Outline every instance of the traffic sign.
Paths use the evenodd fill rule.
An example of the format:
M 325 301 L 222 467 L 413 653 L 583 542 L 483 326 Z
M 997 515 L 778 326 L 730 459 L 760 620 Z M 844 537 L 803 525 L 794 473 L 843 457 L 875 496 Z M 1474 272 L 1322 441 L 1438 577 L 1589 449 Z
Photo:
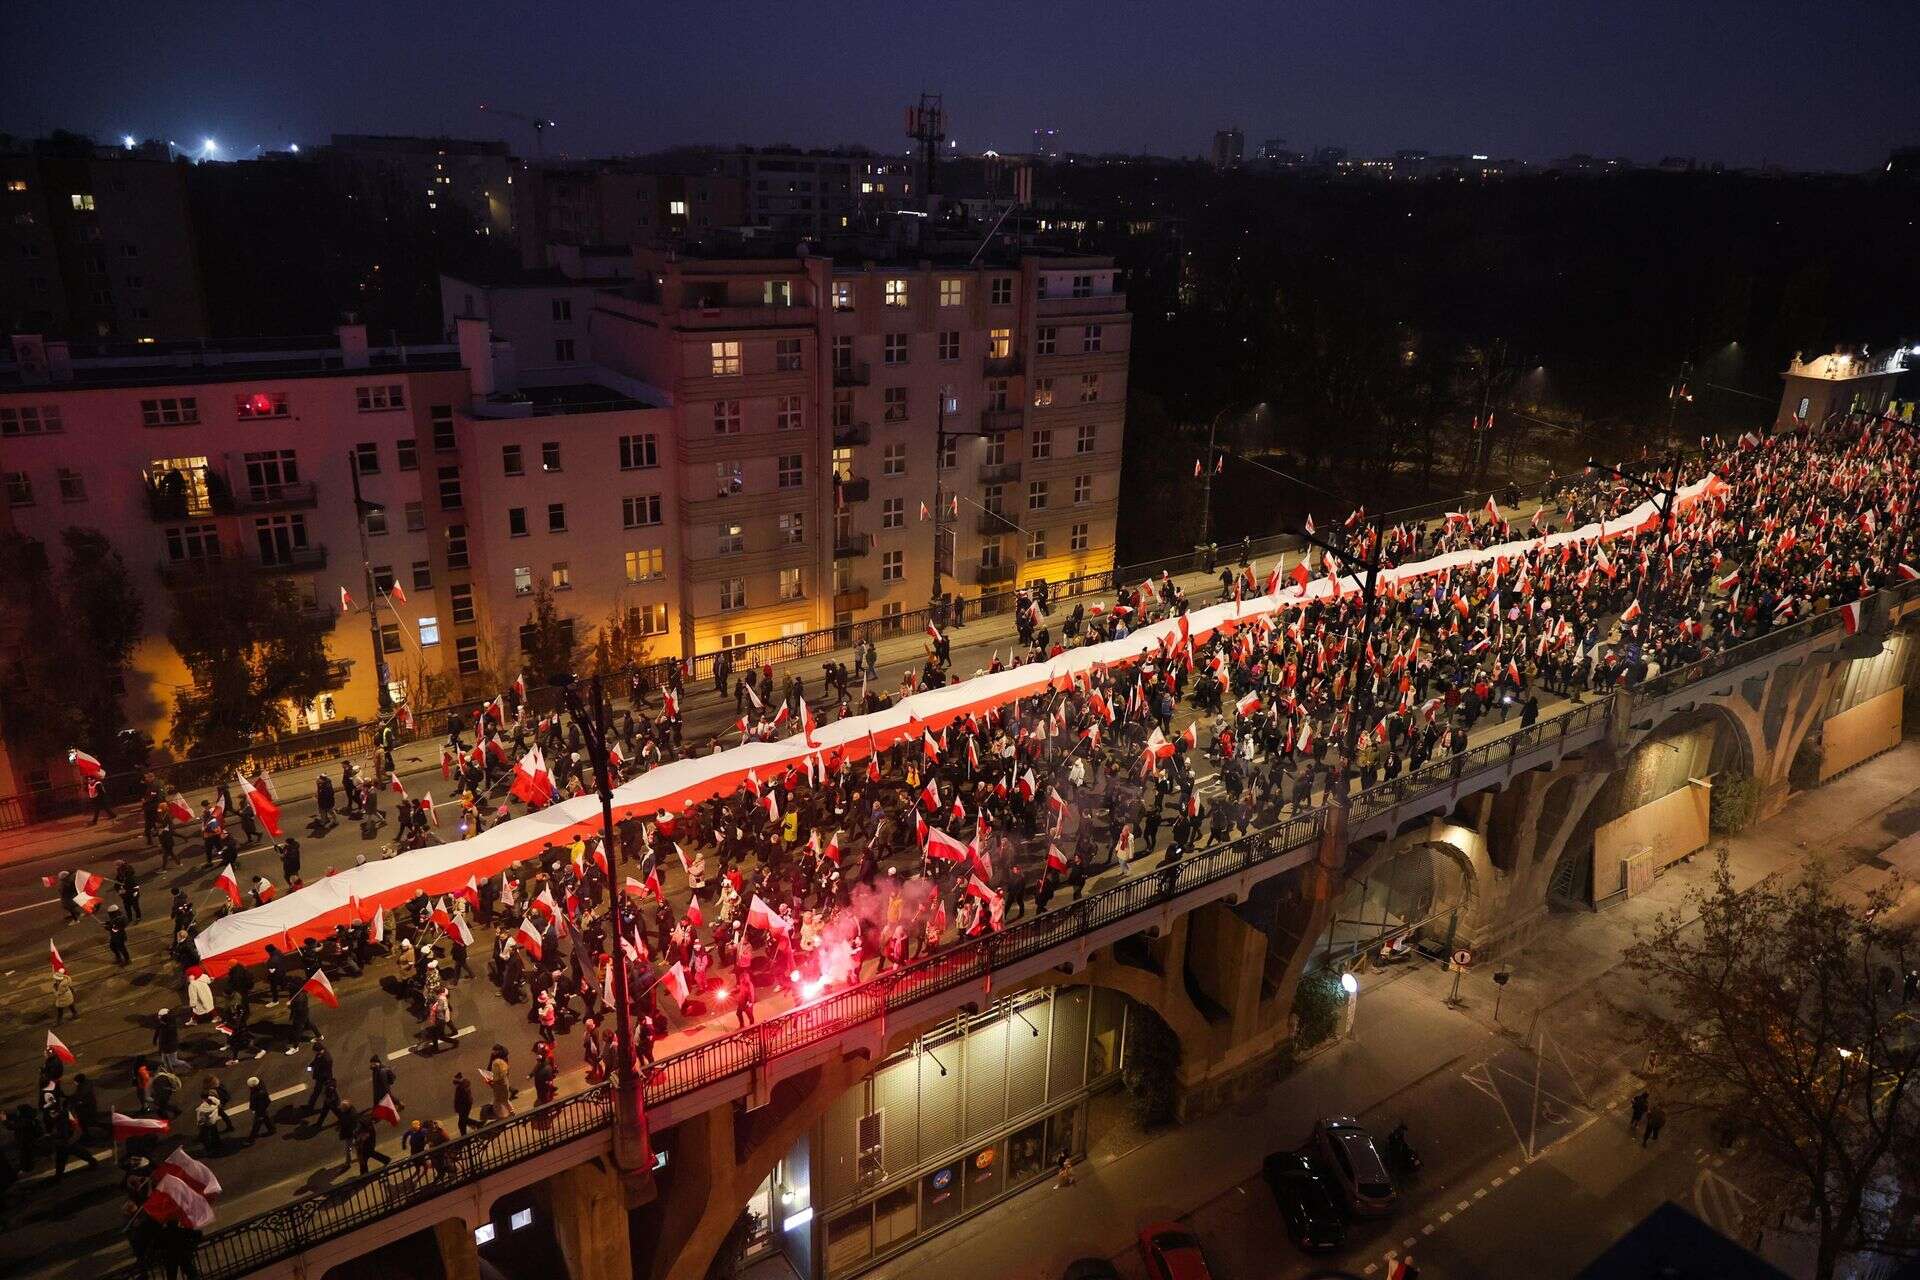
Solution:
M 1469 948 L 1458 948 L 1451 955 L 1452 964 L 1459 969 L 1465 969 L 1471 967 L 1472 961 L 1472 954 Z

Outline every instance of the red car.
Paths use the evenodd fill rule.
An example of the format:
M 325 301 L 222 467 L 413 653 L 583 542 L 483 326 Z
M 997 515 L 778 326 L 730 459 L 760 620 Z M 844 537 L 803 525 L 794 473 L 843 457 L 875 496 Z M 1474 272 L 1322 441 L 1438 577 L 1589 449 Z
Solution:
M 1178 1223 L 1163 1222 L 1147 1225 L 1139 1232 L 1139 1242 L 1151 1280 L 1212 1280 L 1198 1238 L 1188 1229 Z

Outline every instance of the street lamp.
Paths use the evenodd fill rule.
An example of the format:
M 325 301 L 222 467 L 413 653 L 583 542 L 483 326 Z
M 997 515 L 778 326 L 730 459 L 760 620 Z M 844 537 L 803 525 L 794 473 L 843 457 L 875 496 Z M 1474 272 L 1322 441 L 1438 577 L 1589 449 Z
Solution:
M 608 867 L 609 921 L 618 1062 L 615 1081 L 615 1149 L 617 1162 L 624 1172 L 650 1179 L 653 1163 L 646 1126 L 643 1085 L 637 1072 L 627 962 L 623 948 L 620 921 L 620 848 L 614 831 L 612 770 L 608 742 L 608 714 L 601 678 L 597 673 L 588 680 L 589 705 L 582 705 L 577 678 L 567 672 L 550 676 L 550 683 L 559 689 L 576 725 L 581 729 L 601 806 L 602 838 Z
M 937 607 L 942 595 L 942 579 L 941 558 L 942 536 L 946 523 L 946 499 L 940 476 L 948 440 L 963 438 L 984 438 L 997 433 L 982 431 L 950 431 L 944 426 L 948 413 L 957 411 L 957 401 L 950 385 L 943 385 L 939 390 L 934 468 L 935 487 L 934 492 L 931 607 Z
M 367 540 L 366 519 L 370 514 L 385 511 L 384 504 L 362 498 L 358 455 L 349 449 L 348 458 L 356 516 L 356 526 L 364 571 L 366 603 L 378 684 L 377 703 L 380 714 L 384 716 L 393 713 L 390 674 L 378 619 L 378 598 Z
M 1216 438 L 1218 426 L 1229 413 L 1234 412 L 1233 406 L 1228 406 L 1217 413 L 1209 424 L 1207 451 L 1203 469 L 1203 504 L 1200 543 L 1203 547 L 1210 543 L 1211 488 L 1217 460 L 1216 449 Z M 1261 401 L 1245 411 L 1256 415 L 1266 409 L 1266 401 Z
M 1357 996 L 1359 988 L 1357 980 L 1351 971 L 1341 973 L 1340 986 L 1345 998 L 1343 1037 L 1352 1039 L 1357 1015 Z

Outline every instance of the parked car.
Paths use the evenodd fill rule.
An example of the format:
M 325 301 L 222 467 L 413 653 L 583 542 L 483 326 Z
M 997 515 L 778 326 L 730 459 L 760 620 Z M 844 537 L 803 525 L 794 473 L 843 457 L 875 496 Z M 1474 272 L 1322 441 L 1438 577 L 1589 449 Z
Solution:
M 1212 1280 L 1197 1237 L 1185 1227 L 1171 1221 L 1147 1225 L 1139 1232 L 1139 1240 L 1150 1280 Z
M 1370 1133 L 1351 1117 L 1336 1116 L 1323 1119 L 1315 1125 L 1310 1145 L 1321 1166 L 1330 1176 L 1350 1211 L 1356 1216 L 1383 1217 L 1392 1210 L 1397 1194 L 1391 1177 Z
M 1303 1251 L 1322 1252 L 1339 1248 L 1344 1242 L 1345 1220 L 1327 1176 L 1320 1171 L 1309 1156 L 1301 1152 L 1277 1152 L 1268 1155 L 1263 1163 L 1263 1174 L 1293 1242 Z
M 1069 1263 L 1063 1273 L 1062 1280 L 1119 1280 L 1119 1272 L 1108 1259 L 1101 1257 L 1088 1257 L 1075 1260 Z

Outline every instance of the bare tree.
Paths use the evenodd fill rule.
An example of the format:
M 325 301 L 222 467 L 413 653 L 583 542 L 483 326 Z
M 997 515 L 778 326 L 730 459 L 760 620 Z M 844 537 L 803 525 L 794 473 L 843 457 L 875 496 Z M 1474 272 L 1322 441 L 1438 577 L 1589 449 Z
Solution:
M 1654 1090 L 1664 1106 L 1701 1110 L 1752 1138 L 1772 1180 L 1758 1199 L 1755 1225 L 1803 1228 L 1817 1243 L 1816 1280 L 1829 1280 L 1846 1252 L 1863 1249 L 1904 1257 L 1920 1244 L 1904 1201 L 1920 1168 L 1920 1126 L 1912 1093 L 1916 1063 L 1914 1027 L 1903 1004 L 1903 977 L 1913 956 L 1913 930 L 1883 920 L 1893 897 L 1883 892 L 1862 905 L 1841 899 L 1819 872 L 1771 879 L 1736 892 L 1723 854 L 1711 884 L 1662 917 L 1624 953 L 1625 968 L 1641 980 L 1652 1005 L 1623 1015 L 1651 1057 Z

